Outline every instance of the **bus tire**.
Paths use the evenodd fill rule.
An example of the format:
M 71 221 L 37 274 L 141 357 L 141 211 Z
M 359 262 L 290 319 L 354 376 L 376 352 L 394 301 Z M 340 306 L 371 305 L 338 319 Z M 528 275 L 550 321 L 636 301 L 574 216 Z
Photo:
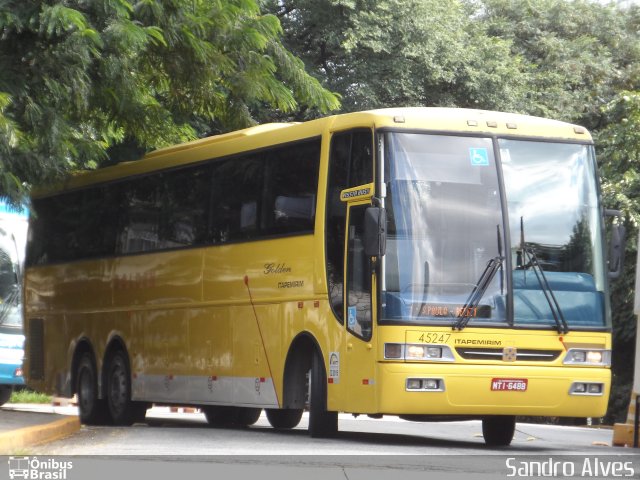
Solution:
M 76 381 L 76 388 L 79 416 L 81 423 L 89 425 L 99 425 L 107 423 L 108 418 L 107 415 L 106 402 L 98 398 L 97 374 L 94 362 L 90 354 L 84 353 L 78 365 L 75 375 Z
M 302 417 L 303 409 L 266 409 L 266 413 L 267 419 L 272 427 L 278 429 L 292 429 L 298 425 Z
M 132 402 L 131 397 L 131 378 L 126 355 L 122 350 L 117 350 L 110 356 L 107 366 L 106 387 L 106 393 L 108 409 L 114 425 L 127 426 L 132 425 L 139 415 L 137 402 Z
M 509 446 L 514 436 L 516 420 L 515 416 L 490 416 L 482 419 L 482 430 L 485 442 L 488 446 Z
M 11 396 L 13 389 L 14 388 L 10 385 L 0 385 L 0 406 L 1 406 L 8 402 Z
M 262 412 L 262 409 L 256 408 L 239 407 L 236 416 L 238 425 L 245 427 L 251 426 L 257 422 Z
M 315 350 L 312 360 L 312 364 L 310 376 L 309 415 L 309 433 L 311 437 L 318 438 L 326 438 L 336 436 L 338 429 L 338 417 L 337 412 L 333 412 L 327 411 L 327 382 L 325 370 L 321 354 Z
M 204 406 L 202 410 L 209 425 L 215 427 L 230 427 L 238 424 L 239 411 L 238 407 L 224 406 Z

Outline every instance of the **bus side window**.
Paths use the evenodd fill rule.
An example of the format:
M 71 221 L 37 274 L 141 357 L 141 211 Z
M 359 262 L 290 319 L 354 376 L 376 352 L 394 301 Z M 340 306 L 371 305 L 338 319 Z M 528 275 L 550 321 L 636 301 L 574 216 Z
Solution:
M 122 208 L 125 213 L 117 240 L 116 247 L 117 253 L 136 253 L 155 250 L 159 248 L 159 230 L 162 207 L 161 198 L 162 175 L 150 175 L 125 182 L 122 186 Z
M 250 154 L 245 156 L 218 161 L 213 164 L 211 212 L 209 239 L 211 243 L 218 244 L 232 241 L 247 240 L 257 237 L 260 233 L 259 216 L 263 186 L 264 162 L 260 154 Z
M 267 235 L 302 233 L 312 232 L 314 228 L 316 202 L 318 183 L 320 152 L 320 141 L 315 139 L 267 151 L 267 158 L 265 178 L 263 224 L 263 232 Z

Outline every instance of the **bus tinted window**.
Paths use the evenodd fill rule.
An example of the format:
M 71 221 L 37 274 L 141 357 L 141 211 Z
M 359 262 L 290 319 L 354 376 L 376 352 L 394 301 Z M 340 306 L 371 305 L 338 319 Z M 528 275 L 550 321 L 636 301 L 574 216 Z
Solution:
M 126 254 L 132 254 L 203 245 L 257 239 L 268 236 L 312 232 L 314 226 L 321 141 L 315 139 L 264 151 L 157 172 L 121 181 L 99 185 L 34 200 L 27 264 L 34 265 Z
M 258 155 L 238 159 L 236 158 L 214 164 L 212 187 L 212 215 L 210 240 L 214 243 L 223 243 L 231 241 L 247 240 L 257 236 L 259 231 L 259 217 L 262 187 L 264 163 Z
M 163 196 L 162 219 L 160 228 L 161 247 L 168 248 L 184 247 L 204 243 L 207 232 L 208 207 L 210 202 L 210 194 L 211 170 L 209 166 L 200 166 L 192 168 L 184 169 L 165 174 L 166 183 Z
M 157 175 L 138 178 L 122 184 L 122 201 L 121 206 L 123 214 L 122 225 L 118 235 L 117 244 L 117 253 L 136 253 L 156 250 L 160 247 L 159 234 L 160 220 L 162 208 L 160 193 L 162 175 Z
M 121 214 L 119 189 L 102 186 L 94 189 L 84 190 L 82 210 L 83 221 L 86 227 L 81 236 L 82 248 L 79 258 L 88 258 L 113 255 L 115 248 Z
M 275 150 L 267 153 L 267 163 L 265 199 L 265 233 L 272 234 L 279 234 L 313 230 L 319 165 L 319 143 L 313 142 L 302 145 Z

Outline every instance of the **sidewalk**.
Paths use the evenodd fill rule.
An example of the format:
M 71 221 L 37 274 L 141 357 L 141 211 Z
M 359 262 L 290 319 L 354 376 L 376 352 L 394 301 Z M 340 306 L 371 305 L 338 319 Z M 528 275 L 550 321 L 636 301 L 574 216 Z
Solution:
M 19 454 L 30 446 L 53 441 L 70 435 L 80 430 L 80 423 L 77 413 L 77 408 L 72 406 L 64 406 L 21 404 L 6 404 L 0 408 L 0 455 L 8 455 Z

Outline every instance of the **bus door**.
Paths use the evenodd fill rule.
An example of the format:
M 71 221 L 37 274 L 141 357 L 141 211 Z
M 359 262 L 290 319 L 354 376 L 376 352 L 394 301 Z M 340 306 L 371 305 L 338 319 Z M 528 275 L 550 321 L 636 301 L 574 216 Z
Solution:
M 365 219 L 367 210 L 372 206 L 368 200 L 367 203 L 359 203 L 349 204 L 348 209 L 345 247 L 346 251 L 345 277 L 346 281 L 345 296 L 345 329 L 342 368 L 347 411 L 355 413 L 363 413 L 376 412 L 376 360 L 374 309 L 376 303 L 374 286 L 376 280 L 371 257 L 365 253 Z

